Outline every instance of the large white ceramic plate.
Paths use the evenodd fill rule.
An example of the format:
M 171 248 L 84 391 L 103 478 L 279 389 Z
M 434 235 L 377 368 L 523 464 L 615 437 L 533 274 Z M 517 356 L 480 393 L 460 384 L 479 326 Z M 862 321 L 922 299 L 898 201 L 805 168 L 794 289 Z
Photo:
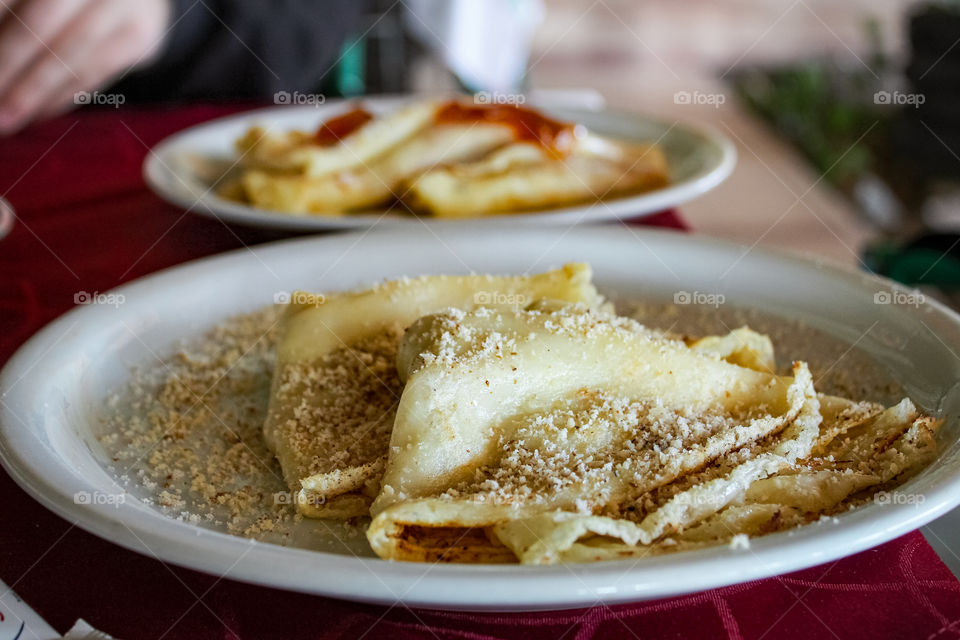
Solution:
M 242 224 L 292 230 L 363 228 L 379 225 L 467 225 L 484 224 L 497 219 L 441 220 L 424 217 L 418 218 L 399 210 L 335 216 L 299 216 L 261 209 L 219 197 L 214 186 L 237 159 L 233 144 L 251 125 L 258 124 L 280 131 L 292 129 L 314 130 L 321 121 L 344 110 L 344 101 L 333 100 L 317 106 L 273 107 L 214 120 L 182 131 L 160 142 L 145 159 L 143 171 L 146 182 L 161 197 L 192 212 Z M 513 223 L 534 224 L 579 224 L 639 217 L 674 207 L 709 191 L 729 176 L 736 162 L 735 147 L 728 139 L 713 131 L 676 123 L 665 123 L 634 114 L 537 105 L 544 111 L 558 118 L 582 123 L 600 133 L 631 140 L 655 141 L 665 150 L 673 181 L 669 186 L 646 193 L 588 204 L 514 215 L 509 218 Z M 411 97 L 365 98 L 364 103 L 375 113 L 389 112 L 410 101 Z
M 459 609 L 526 609 L 571 607 L 663 597 L 759 578 L 818 564 L 877 545 L 918 527 L 960 503 L 960 423 L 960 361 L 954 353 L 960 342 L 960 317 L 934 301 L 912 306 L 903 290 L 886 281 L 756 249 L 749 251 L 719 241 L 662 231 L 636 231 L 623 227 L 587 227 L 568 232 L 555 228 L 440 230 L 435 235 L 403 230 L 291 240 L 193 262 L 121 287 L 122 306 L 92 305 L 73 310 L 38 333 L 12 359 L 1 374 L 0 456 L 9 473 L 36 499 L 71 522 L 123 546 L 181 565 L 228 577 L 293 590 L 367 601 Z M 103 399 L 127 378 L 131 367 L 171 352 L 172 343 L 213 326 L 225 317 L 269 304 L 276 292 L 300 287 L 325 291 L 356 286 L 390 276 L 470 272 L 523 273 L 559 265 L 572 259 L 591 262 L 600 287 L 626 296 L 671 300 L 678 291 L 723 294 L 727 305 L 748 306 L 802 320 L 868 352 L 923 408 L 948 418 L 941 432 L 946 446 L 938 461 L 901 490 L 917 498 L 890 505 L 873 504 L 824 523 L 756 539 L 749 549 L 717 548 L 656 558 L 567 566 L 460 566 L 389 562 L 257 543 L 175 520 L 133 498 L 119 505 L 74 504 L 75 492 L 115 492 L 100 446 L 92 436 Z

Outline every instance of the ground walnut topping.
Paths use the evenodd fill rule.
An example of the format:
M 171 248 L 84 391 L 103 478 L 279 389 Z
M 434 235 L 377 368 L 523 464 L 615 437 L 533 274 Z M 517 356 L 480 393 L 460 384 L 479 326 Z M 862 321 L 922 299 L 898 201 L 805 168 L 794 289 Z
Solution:
M 294 362 L 282 367 L 276 397 L 282 404 L 296 407 L 281 426 L 284 440 L 291 453 L 301 457 L 296 466 L 303 475 L 324 473 L 362 464 L 386 455 L 393 424 L 403 385 L 398 376 L 396 364 L 398 346 L 405 327 L 393 326 L 348 346 L 336 349 L 314 362 Z
M 507 504 L 554 503 L 568 494 L 571 504 L 581 509 L 587 505 L 601 505 L 610 503 L 610 492 L 625 488 L 630 494 L 641 495 L 648 484 L 660 484 L 676 474 L 675 463 L 683 453 L 711 447 L 711 439 L 721 434 L 731 437 L 737 427 L 749 421 L 750 415 L 727 415 L 719 413 L 690 413 L 666 407 L 657 402 L 632 401 L 603 392 L 584 390 L 564 406 L 522 417 L 509 438 L 500 437 L 500 456 L 494 464 L 477 469 L 473 477 L 446 493 L 448 498 L 470 495 L 472 499 Z
M 231 319 L 199 339 L 185 344 L 170 357 L 134 372 L 127 387 L 109 399 L 100 440 L 119 483 L 133 495 L 179 519 L 226 532 L 270 542 L 330 550 L 355 549 L 364 554 L 363 523 L 322 523 L 307 521 L 295 513 L 277 461 L 267 447 L 262 434 L 273 370 L 277 311 L 273 307 Z
M 274 494 L 285 489 L 276 460 L 266 447 L 261 432 L 272 372 L 276 314 L 273 308 L 234 319 L 216 328 L 198 344 L 185 345 L 167 360 L 135 372 L 127 389 L 112 401 L 101 441 L 112 459 L 114 470 L 121 479 L 140 486 L 133 492 L 184 520 L 224 527 L 232 533 L 253 536 L 280 530 L 283 521 L 293 519 L 293 508 L 274 499 Z

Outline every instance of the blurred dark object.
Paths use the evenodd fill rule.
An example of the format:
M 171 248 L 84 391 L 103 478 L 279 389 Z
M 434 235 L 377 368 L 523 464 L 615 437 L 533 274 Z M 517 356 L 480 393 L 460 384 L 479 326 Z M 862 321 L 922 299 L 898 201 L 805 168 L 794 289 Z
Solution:
M 363 38 L 365 42 L 365 55 L 366 93 L 401 93 L 410 91 L 412 86 L 411 71 L 415 57 L 419 54 L 419 49 L 407 34 L 403 24 L 404 3 L 388 0 L 371 0 L 366 21 L 369 26 Z
M 184 0 L 174 0 L 174 24 L 160 59 L 147 68 L 126 75 L 112 89 L 133 102 L 164 102 L 215 99 L 269 99 L 279 92 L 319 93 L 329 97 L 408 92 L 412 87 L 411 67 L 421 51 L 403 27 L 405 4 L 386 0 L 275 0 L 269 3 L 258 0 L 208 0 L 207 4 Z
M 872 271 L 909 285 L 932 285 L 945 292 L 960 292 L 960 235 L 953 233 L 926 233 L 902 244 L 889 241 L 879 243 L 869 248 L 865 253 L 865 262 Z
M 273 0 L 267 3 L 260 0 L 173 0 L 172 21 L 169 34 L 158 59 L 147 67 L 125 75 L 111 90 L 124 94 L 128 102 L 160 102 L 215 99 L 264 99 L 282 91 L 313 92 L 333 77 L 343 56 L 344 43 L 362 27 L 361 19 L 366 3 L 362 0 Z
M 909 18 L 910 59 L 906 69 L 906 75 L 915 94 L 922 97 L 922 101 L 914 108 L 903 109 L 892 130 L 893 146 L 897 151 L 910 159 L 916 171 L 929 178 L 938 177 L 960 178 L 960 81 L 960 3 L 927 3 L 916 8 Z
M 910 58 L 906 68 L 906 76 L 915 97 L 914 104 L 902 107 L 891 127 L 891 147 L 903 161 L 905 179 L 912 180 L 923 195 L 923 202 L 917 208 L 919 233 L 909 242 L 881 241 L 867 250 L 864 257 L 871 269 L 901 282 L 930 288 L 955 307 L 960 309 L 960 234 L 960 211 L 957 207 L 960 190 L 960 49 L 960 3 L 927 3 L 916 7 L 909 19 Z
M 412 91 L 414 82 L 412 71 L 420 57 L 425 54 L 424 50 L 408 32 L 404 24 L 404 15 L 408 8 L 402 3 L 389 0 L 366 0 L 366 10 L 357 29 L 357 36 L 346 43 L 337 62 L 335 72 L 327 77 L 321 88 L 322 93 L 329 96 L 345 96 L 349 97 L 374 94 L 400 94 Z

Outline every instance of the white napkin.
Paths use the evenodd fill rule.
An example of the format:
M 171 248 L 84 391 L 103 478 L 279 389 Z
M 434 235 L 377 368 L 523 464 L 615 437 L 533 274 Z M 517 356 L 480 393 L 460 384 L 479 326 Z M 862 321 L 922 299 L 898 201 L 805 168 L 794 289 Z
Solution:
M 415 37 L 444 61 L 448 68 L 455 73 L 466 87 L 472 91 L 515 92 L 522 88 L 534 34 L 544 15 L 543 0 L 407 0 L 406 26 Z
M 90 626 L 87 622 L 82 619 L 78 619 L 72 628 L 63 636 L 63 640 L 114 640 L 112 636 L 97 630 Z
M 0 640 L 114 640 L 111 636 L 96 630 L 80 618 L 63 637 L 5 584 L 0 580 Z

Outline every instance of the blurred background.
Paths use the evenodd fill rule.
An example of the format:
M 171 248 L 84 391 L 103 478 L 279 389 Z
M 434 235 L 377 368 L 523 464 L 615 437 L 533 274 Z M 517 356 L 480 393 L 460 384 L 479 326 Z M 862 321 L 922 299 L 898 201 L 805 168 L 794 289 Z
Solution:
M 517 85 L 527 90 L 590 89 L 611 108 L 652 113 L 668 122 L 689 121 L 711 125 L 736 141 L 740 161 L 732 177 L 718 189 L 682 208 L 695 230 L 752 245 L 759 244 L 785 248 L 879 271 L 907 283 L 931 285 L 951 297 L 960 281 L 956 231 L 960 229 L 960 2 L 795 0 L 732 0 L 712 2 L 545 0 L 541 2 L 507 2 L 517 15 L 535 24 L 529 40 L 529 57 Z M 423 91 L 442 85 L 446 76 L 436 57 L 422 57 L 411 68 L 410 86 Z M 450 43 L 438 44 L 420 31 L 418 40 L 430 50 L 451 59 Z M 587 91 L 578 98 L 592 100 Z
M 740 152 L 738 168 L 730 180 L 708 196 L 687 205 L 683 212 L 697 230 L 751 244 L 756 242 L 813 253 L 847 263 L 864 263 L 908 280 L 929 266 L 921 250 L 899 255 L 900 244 L 930 232 L 960 229 L 960 194 L 957 190 L 960 107 L 960 3 L 921 3 L 892 0 L 832 2 L 825 0 L 778 2 L 766 0 L 729 0 L 723 3 L 613 0 L 596 1 L 544 0 L 533 37 L 523 86 L 528 89 L 589 88 L 599 93 L 610 107 L 653 113 L 666 120 L 706 122 L 735 139 Z M 412 84 L 420 90 L 435 87 L 443 78 L 431 60 L 414 66 Z M 698 94 L 718 99 L 683 104 L 682 97 Z M 935 249 L 953 238 L 927 239 Z
M 960 285 L 957 233 L 960 226 L 960 3 L 851 0 L 839 3 L 826 0 L 728 0 L 722 3 L 618 0 L 371 0 L 324 86 L 325 93 L 347 95 L 455 90 L 521 92 L 545 103 L 565 102 L 652 114 L 668 123 L 690 122 L 715 128 L 735 141 L 740 162 L 729 180 L 711 193 L 684 206 L 682 213 L 696 231 L 752 245 L 773 246 L 879 272 L 952 300 Z
M 268 101 L 291 92 L 323 97 L 458 90 L 527 93 L 534 102 L 617 109 L 652 115 L 669 124 L 685 122 L 712 127 L 735 141 L 740 162 L 729 180 L 709 194 L 684 206 L 682 213 L 694 230 L 746 244 L 783 248 L 883 273 L 906 283 L 934 286 L 950 298 L 960 287 L 957 233 L 960 223 L 960 2 L 877 0 L 728 0 L 724 2 L 645 0 L 279 0 L 0 0 L 0 132 L 13 134 L 32 122 L 75 108 L 115 108 L 120 97 L 127 106 L 145 102 Z

